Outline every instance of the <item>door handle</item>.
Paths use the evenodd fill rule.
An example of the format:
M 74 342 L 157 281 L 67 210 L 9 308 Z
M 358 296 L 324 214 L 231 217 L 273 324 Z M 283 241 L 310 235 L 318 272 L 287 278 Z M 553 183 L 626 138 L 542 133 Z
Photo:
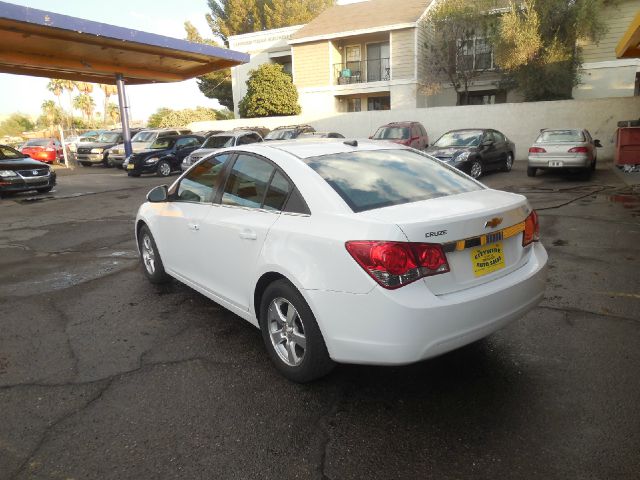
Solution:
M 198 231 L 200 227 L 199 226 L 199 225 L 194 223 L 190 223 L 189 222 L 188 227 L 190 230 Z
M 244 230 L 239 233 L 240 238 L 250 240 L 255 240 L 257 239 L 257 235 L 254 231 L 250 230 L 246 229 L 248 230 Z

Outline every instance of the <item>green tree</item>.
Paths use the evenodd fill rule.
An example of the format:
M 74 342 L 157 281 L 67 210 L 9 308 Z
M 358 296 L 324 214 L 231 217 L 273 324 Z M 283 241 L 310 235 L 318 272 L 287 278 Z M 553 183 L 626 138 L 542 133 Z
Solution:
M 582 62 L 582 53 L 580 45 L 585 41 L 598 42 L 606 30 L 605 18 L 602 13 L 605 6 L 617 3 L 617 0 L 526 0 L 522 3 L 511 3 L 509 9 L 501 18 L 495 37 L 495 56 L 497 64 L 509 77 L 510 82 L 522 92 L 526 101 L 554 100 L 571 98 L 573 88 L 580 82 L 578 70 Z
M 429 95 L 435 93 L 445 84 L 451 84 L 458 94 L 460 104 L 467 104 L 469 88 L 475 80 L 492 67 L 491 62 L 478 62 L 479 57 L 473 53 L 490 47 L 492 32 L 498 19 L 495 15 L 488 14 L 496 0 L 442 0 L 432 9 L 425 25 L 430 39 L 425 46 L 424 67 L 427 73 L 424 88 Z
M 248 90 L 246 96 L 238 103 L 241 117 L 250 118 L 272 116 L 297 115 L 301 110 L 298 104 L 298 92 L 292 81 L 291 76 L 284 72 L 282 66 L 277 64 L 264 64 L 251 72 L 247 84 Z
M 103 124 L 106 125 L 109 117 L 108 113 L 109 99 L 112 95 L 117 95 L 117 88 L 115 85 L 103 84 L 99 84 L 100 89 L 102 90 L 104 95 L 103 114 Z
M 41 105 L 42 114 L 39 118 L 37 124 L 43 126 L 50 127 L 61 124 L 64 116 L 61 107 L 57 106 L 53 100 L 45 100 Z
M 35 125 L 27 115 L 17 112 L 12 114 L 0 123 L 0 135 L 13 136 L 17 136 L 24 132 L 30 131 L 34 129 Z
M 165 107 L 162 107 L 157 109 L 155 113 L 151 114 L 147 122 L 147 126 L 150 128 L 159 128 L 161 123 L 164 118 L 173 112 L 173 110 Z
M 120 122 L 120 110 L 118 105 L 113 103 L 108 103 L 106 106 L 106 115 L 107 119 L 112 123 L 110 124 L 115 124 Z
M 296 1 L 286 0 L 272 0 L 264 3 L 264 16 L 266 29 L 272 29 L 307 23 L 315 18 L 327 8 L 334 4 L 335 0 L 300 0 Z
M 81 111 L 83 115 L 83 119 L 88 123 L 91 123 L 95 106 L 95 102 L 89 93 L 82 93 L 73 98 L 73 107 L 76 109 Z
M 148 128 L 158 128 L 181 127 L 197 121 L 218 120 L 227 118 L 226 110 L 222 112 L 211 108 L 201 107 L 197 107 L 194 109 L 173 110 L 165 107 L 161 107 L 149 117 L 147 124 Z

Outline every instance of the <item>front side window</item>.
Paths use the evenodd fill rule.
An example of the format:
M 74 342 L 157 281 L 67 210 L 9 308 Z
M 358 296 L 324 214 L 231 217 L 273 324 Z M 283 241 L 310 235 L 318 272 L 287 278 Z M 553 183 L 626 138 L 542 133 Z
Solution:
M 256 208 L 260 208 L 262 203 L 275 167 L 269 163 L 263 160 L 253 156 L 244 154 L 239 154 L 227 179 L 222 198 L 222 204 Z
M 430 156 L 410 150 L 397 150 L 382 150 L 351 152 L 309 158 L 302 160 L 326 181 L 354 212 L 358 212 L 479 190 L 484 188 L 453 169 L 446 167 Z
M 230 154 L 221 154 L 206 159 L 191 169 L 187 175 L 183 178 L 178 186 L 176 197 L 177 201 L 205 203 L 211 203 L 215 196 L 217 184 L 225 164 L 231 156 Z
M 151 144 L 149 148 L 153 150 L 163 150 L 172 148 L 175 142 L 175 139 L 169 138 L 158 138 Z

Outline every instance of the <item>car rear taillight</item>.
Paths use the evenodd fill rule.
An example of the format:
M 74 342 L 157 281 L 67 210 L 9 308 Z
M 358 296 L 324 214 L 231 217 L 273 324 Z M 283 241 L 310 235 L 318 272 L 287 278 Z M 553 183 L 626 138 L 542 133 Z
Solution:
M 348 241 L 345 245 L 347 250 L 356 261 L 378 284 L 388 289 L 396 289 L 424 277 L 449 272 L 449 266 L 445 254 L 440 245 L 436 244 L 399 242 L 375 241 Z
M 570 153 L 588 153 L 588 151 L 587 147 L 574 147 L 570 149 L 567 151 Z
M 525 229 L 523 235 L 522 245 L 524 247 L 530 244 L 535 241 L 539 241 L 539 227 L 538 216 L 534 209 L 525 220 Z
M 50 152 L 54 152 L 56 151 L 55 148 L 49 147 L 48 146 L 45 150 L 45 151 Z
M 529 149 L 529 153 L 546 153 L 546 151 L 544 148 L 538 147 L 530 147 Z

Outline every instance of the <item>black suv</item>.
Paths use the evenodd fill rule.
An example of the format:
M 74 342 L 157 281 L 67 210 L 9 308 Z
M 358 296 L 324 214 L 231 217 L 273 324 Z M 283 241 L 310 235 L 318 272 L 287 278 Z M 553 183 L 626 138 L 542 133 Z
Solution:
M 293 126 L 284 126 L 278 127 L 267 134 L 264 138 L 265 141 L 278 140 L 286 140 L 295 139 L 303 133 L 312 133 L 316 131 L 312 126 L 308 125 L 295 125 Z
M 158 138 L 146 150 L 133 154 L 126 159 L 123 165 L 129 176 L 138 177 L 144 173 L 155 173 L 160 176 L 168 176 L 174 171 L 180 171 L 180 167 L 182 160 L 192 152 L 200 147 L 204 141 L 204 137 L 197 135 L 180 135 L 176 136 L 166 136 Z
M 94 142 L 84 143 L 79 143 L 75 154 L 77 162 L 83 166 L 87 167 L 96 164 L 101 164 L 106 167 L 111 165 L 108 164 L 108 149 L 117 145 L 123 142 L 123 134 L 121 130 L 101 132 Z M 134 135 L 142 129 L 131 129 L 131 135 Z

